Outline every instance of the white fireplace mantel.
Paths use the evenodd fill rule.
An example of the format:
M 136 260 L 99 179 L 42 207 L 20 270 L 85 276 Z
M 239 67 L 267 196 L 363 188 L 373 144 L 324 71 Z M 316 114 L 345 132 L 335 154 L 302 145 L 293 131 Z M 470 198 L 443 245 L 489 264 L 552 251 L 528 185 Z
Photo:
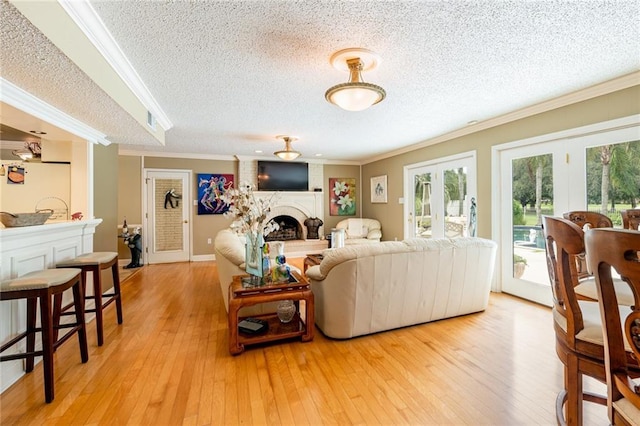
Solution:
M 253 194 L 260 199 L 272 199 L 272 208 L 268 218 L 269 219 L 282 215 L 287 215 L 296 219 L 301 225 L 303 232 L 303 239 L 307 239 L 307 230 L 303 222 L 308 218 L 318 218 L 324 222 L 323 197 L 323 192 L 297 191 L 280 191 L 276 192 L 266 191 L 257 191 Z

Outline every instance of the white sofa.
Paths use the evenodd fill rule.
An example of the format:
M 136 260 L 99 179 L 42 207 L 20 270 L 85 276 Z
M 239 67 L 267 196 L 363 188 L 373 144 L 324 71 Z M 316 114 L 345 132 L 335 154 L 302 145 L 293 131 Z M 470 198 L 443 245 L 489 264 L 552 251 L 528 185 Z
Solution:
M 375 243 L 380 242 L 382 236 L 381 225 L 379 221 L 374 219 L 358 218 L 350 218 L 341 221 L 336 224 L 336 228 L 345 230 L 345 245 L 369 243 Z
M 310 267 L 307 272 L 315 298 L 315 322 L 325 335 L 334 338 L 343 339 L 416 324 L 482 311 L 487 307 L 494 269 L 497 245 L 494 241 L 479 238 L 435 239 L 422 239 L 417 238 L 403 241 L 351 246 L 326 250 L 320 265 Z

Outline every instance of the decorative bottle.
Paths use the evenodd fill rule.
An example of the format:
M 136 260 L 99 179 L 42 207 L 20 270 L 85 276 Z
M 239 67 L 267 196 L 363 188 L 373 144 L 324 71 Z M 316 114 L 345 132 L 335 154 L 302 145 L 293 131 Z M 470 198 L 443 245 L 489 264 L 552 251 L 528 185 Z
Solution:
M 263 264 L 262 268 L 263 272 L 263 283 L 266 284 L 270 282 L 272 278 L 271 273 L 271 268 L 270 249 L 269 244 L 265 243 L 263 247 Z
M 122 233 L 126 235 L 127 233 L 128 235 L 128 227 L 126 217 L 124 217 L 124 221 L 122 227 Z

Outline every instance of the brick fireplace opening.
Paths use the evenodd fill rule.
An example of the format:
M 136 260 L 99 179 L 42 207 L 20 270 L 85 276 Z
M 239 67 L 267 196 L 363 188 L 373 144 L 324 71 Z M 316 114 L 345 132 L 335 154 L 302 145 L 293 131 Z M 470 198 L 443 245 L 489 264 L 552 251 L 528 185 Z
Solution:
M 272 220 L 279 225 L 279 229 L 272 232 L 265 237 L 265 241 L 276 241 L 299 240 L 304 239 L 304 236 L 301 223 L 293 217 L 288 215 L 280 215 L 273 218 Z

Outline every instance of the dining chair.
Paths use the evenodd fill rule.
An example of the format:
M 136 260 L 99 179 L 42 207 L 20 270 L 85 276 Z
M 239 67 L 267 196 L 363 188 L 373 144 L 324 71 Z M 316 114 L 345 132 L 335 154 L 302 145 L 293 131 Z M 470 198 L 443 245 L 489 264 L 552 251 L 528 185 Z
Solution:
M 556 418 L 558 425 L 582 425 L 583 417 L 583 400 L 606 405 L 606 397 L 583 391 L 583 374 L 604 383 L 606 379 L 604 361 L 604 343 L 598 305 L 596 301 L 579 300 L 574 289 L 580 284 L 576 263 L 573 258 L 584 251 L 584 234 L 581 228 L 569 220 L 557 217 L 543 216 L 543 227 L 548 271 L 552 290 L 554 327 L 556 338 L 556 352 L 564 367 L 564 388 L 556 397 Z
M 640 209 L 626 209 L 620 211 L 622 219 L 624 229 L 640 230 Z
M 585 241 L 589 264 L 594 272 L 597 284 L 599 305 L 603 328 L 607 390 L 607 402 L 609 421 L 615 425 L 640 425 L 640 390 L 633 379 L 637 377 L 631 367 L 639 368 L 640 354 L 640 258 L 640 232 L 631 230 L 609 229 L 595 229 L 586 232 Z M 636 302 L 630 307 L 619 306 L 613 284 L 612 269 L 616 271 L 633 290 Z M 634 356 L 631 365 L 627 349 L 630 348 Z
M 595 228 L 613 228 L 612 220 L 607 216 L 598 212 L 582 211 L 570 211 L 563 213 L 563 218 L 570 220 L 583 230 Z M 585 285 L 576 289 L 579 299 L 597 301 L 595 282 L 587 264 L 585 253 L 581 253 L 575 256 L 575 261 L 577 266 L 579 279 L 592 279 L 590 285 Z

